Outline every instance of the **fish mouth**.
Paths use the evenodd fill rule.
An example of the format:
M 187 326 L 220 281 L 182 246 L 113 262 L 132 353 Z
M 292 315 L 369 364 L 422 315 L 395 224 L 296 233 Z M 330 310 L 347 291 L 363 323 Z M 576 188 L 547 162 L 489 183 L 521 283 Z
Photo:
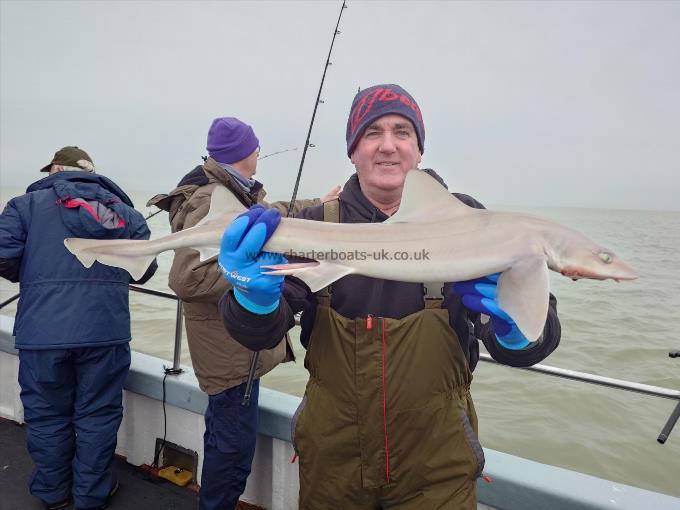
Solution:
M 570 278 L 575 281 L 579 279 L 588 279 L 605 280 L 609 278 L 609 276 L 603 276 L 603 275 L 588 271 L 582 268 L 561 268 L 560 273 L 564 276 Z
M 610 268 L 610 270 L 606 272 L 601 272 L 591 271 L 586 268 L 580 267 L 565 267 L 560 270 L 561 274 L 575 281 L 579 279 L 585 279 L 604 280 L 611 279 L 617 281 L 625 281 L 638 279 L 639 275 L 629 267 L 624 267 Z

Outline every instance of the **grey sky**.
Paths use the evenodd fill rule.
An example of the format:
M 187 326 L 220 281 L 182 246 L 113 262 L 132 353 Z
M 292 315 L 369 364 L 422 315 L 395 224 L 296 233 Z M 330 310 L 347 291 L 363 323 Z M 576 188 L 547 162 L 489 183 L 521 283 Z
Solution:
M 468 193 L 489 204 L 679 209 L 680 163 L 680 2 L 352 2 L 344 13 L 315 126 L 302 180 L 301 197 L 318 196 L 354 172 L 345 152 L 344 132 L 349 106 L 358 86 L 395 82 L 406 88 L 419 102 L 426 124 L 426 147 L 422 166 L 434 167 L 454 190 Z M 257 178 L 264 182 L 272 198 L 283 199 L 291 193 L 326 56 L 341 2 L 50 2 L 2 0 L 0 10 L 0 184 L 25 187 L 42 176 L 37 172 L 62 145 L 76 144 L 89 151 L 100 171 L 129 190 L 168 191 L 205 154 L 205 139 L 211 120 L 217 116 L 237 116 L 253 125 L 265 153 L 297 146 L 298 150 L 262 160 Z

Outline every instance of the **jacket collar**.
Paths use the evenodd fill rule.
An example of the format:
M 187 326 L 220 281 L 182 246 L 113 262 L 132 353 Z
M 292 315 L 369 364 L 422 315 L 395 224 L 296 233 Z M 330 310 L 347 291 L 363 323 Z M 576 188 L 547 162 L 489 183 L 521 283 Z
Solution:
M 342 203 L 343 217 L 344 221 L 352 223 L 378 222 L 382 222 L 389 217 L 372 204 L 364 194 L 361 189 L 357 174 L 355 172 L 345 184 L 339 196 Z
M 133 203 L 126 193 L 117 185 L 113 181 L 102 175 L 88 172 L 72 171 L 64 171 L 52 174 L 31 184 L 26 191 L 28 193 L 44 189 L 52 188 L 58 182 L 85 183 L 93 183 L 101 186 L 119 198 L 123 202 L 131 207 L 134 207 Z
M 250 193 L 244 191 L 234 177 L 233 177 L 212 158 L 208 157 L 207 162 L 203 165 L 203 169 L 210 182 L 217 182 L 228 188 L 231 191 L 245 204 L 260 202 L 266 194 L 263 188 L 263 184 L 256 180 Z
M 370 202 L 361 189 L 357 174 L 355 172 L 345 184 L 340 195 L 340 199 L 342 203 L 343 215 L 343 220 L 351 223 L 376 222 L 383 222 L 389 217 Z M 446 184 L 440 176 L 432 169 L 423 169 L 417 171 L 424 171 L 436 179 L 443 187 L 447 188 Z

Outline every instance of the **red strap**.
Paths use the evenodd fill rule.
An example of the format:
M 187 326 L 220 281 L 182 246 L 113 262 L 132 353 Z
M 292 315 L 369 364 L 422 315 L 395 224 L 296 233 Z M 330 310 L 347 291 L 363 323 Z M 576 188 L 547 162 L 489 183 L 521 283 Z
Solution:
M 76 209 L 74 208 L 82 207 L 90 213 L 94 218 L 97 222 L 101 223 L 101 220 L 95 209 L 93 209 L 87 201 L 83 200 L 75 200 L 68 197 L 55 201 L 59 205 L 64 205 L 64 207 L 69 208 Z M 114 213 L 117 220 L 116 224 L 116 228 L 125 227 L 125 221 L 118 214 Z M 110 201 L 110 203 L 115 203 L 115 201 Z
M 383 317 L 382 321 L 382 379 L 383 401 L 383 419 L 385 443 L 385 474 L 387 483 L 390 483 L 389 462 L 389 446 L 387 424 L 387 400 L 386 377 L 386 355 L 387 339 L 385 331 L 385 321 Z

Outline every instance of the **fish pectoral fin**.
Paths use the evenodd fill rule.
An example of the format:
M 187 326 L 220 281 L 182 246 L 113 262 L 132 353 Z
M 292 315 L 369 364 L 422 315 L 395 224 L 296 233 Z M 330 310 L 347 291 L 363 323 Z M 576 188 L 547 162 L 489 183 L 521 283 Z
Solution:
M 497 297 L 499 306 L 510 315 L 521 332 L 531 341 L 536 341 L 543 332 L 547 318 L 549 299 L 549 280 L 547 262 L 543 257 L 537 256 L 520 260 L 509 269 L 502 273 L 498 281 Z
M 262 266 L 263 269 L 267 269 L 270 270 L 266 272 L 262 272 L 262 274 L 273 275 L 293 275 L 316 267 L 320 264 L 317 262 L 310 262 L 308 263 L 301 263 L 279 264 Z
M 211 258 L 215 257 L 219 255 L 220 251 L 219 247 L 208 246 L 204 246 L 198 249 L 200 261 L 203 262 Z
M 305 282 L 312 292 L 316 292 L 326 287 L 341 278 L 353 272 L 352 268 L 338 264 L 322 261 L 317 262 L 285 264 L 265 266 L 262 268 L 271 270 L 262 274 L 281 275 L 292 275 Z

